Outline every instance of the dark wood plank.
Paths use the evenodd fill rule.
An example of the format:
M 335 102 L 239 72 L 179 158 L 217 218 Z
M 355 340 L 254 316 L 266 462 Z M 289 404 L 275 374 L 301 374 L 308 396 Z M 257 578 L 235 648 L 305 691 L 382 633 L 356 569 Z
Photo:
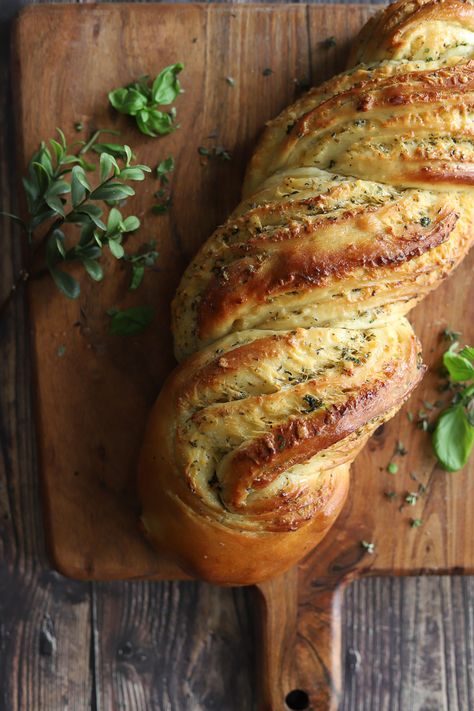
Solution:
M 473 578 L 449 577 L 385 579 L 378 578 L 355 582 L 346 589 L 343 617 L 345 664 L 345 690 L 339 711 L 463 711 L 474 708 L 474 612 L 473 607 L 474 585 Z
M 120 711 L 142 711 L 154 709 L 166 711 L 253 711 L 256 701 L 254 686 L 254 637 L 250 624 L 248 597 L 243 589 L 225 590 L 199 583 L 98 583 L 94 589 L 95 671 L 97 682 L 97 709 Z
M 33 425 L 31 367 L 29 352 L 29 327 L 23 295 L 20 294 L 0 323 L 0 548 L 0 708 L 4 711 L 77 708 L 92 696 L 92 681 L 89 669 L 90 629 L 90 585 L 66 580 L 53 572 L 48 572 L 44 547 L 43 524 L 39 502 L 36 447 Z M 9 86 L 8 43 L 8 25 L 3 20 L 0 24 L 0 191 L 2 208 L 18 209 L 15 188 L 14 124 Z M 0 287 L 10 283 L 13 273 L 20 265 L 20 239 L 7 220 L 1 218 L 1 234 Z

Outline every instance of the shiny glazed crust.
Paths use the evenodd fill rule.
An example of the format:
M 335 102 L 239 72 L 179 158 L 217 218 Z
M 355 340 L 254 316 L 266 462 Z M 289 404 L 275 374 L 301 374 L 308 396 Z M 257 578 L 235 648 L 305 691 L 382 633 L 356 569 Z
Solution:
M 418 1 L 395 3 L 370 21 L 352 50 L 351 63 L 358 65 L 309 92 L 268 124 L 249 166 L 243 190 L 243 200 L 226 223 L 214 232 L 185 272 L 173 304 L 173 327 L 179 367 L 170 375 L 151 413 L 139 464 L 139 488 L 143 509 L 142 524 L 152 544 L 191 574 L 222 584 L 251 584 L 282 572 L 312 549 L 328 531 L 340 511 L 349 489 L 349 466 L 376 427 L 397 411 L 423 375 L 418 342 L 404 315 L 457 266 L 473 241 L 474 123 L 474 8 L 471 3 Z

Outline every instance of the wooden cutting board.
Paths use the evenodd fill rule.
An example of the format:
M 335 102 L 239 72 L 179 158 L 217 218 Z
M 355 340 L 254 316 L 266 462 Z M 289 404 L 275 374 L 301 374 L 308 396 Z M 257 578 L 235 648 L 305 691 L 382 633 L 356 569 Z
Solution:
M 30 6 L 17 21 L 14 51 L 19 143 L 23 164 L 44 137 L 52 136 L 59 125 L 71 141 L 101 127 L 119 128 L 141 161 L 154 166 L 169 155 L 174 155 L 173 206 L 168 215 L 158 217 L 150 212 L 157 180 L 139 186 L 130 210 L 141 217 L 143 228 L 131 240 L 137 246 L 156 238 L 159 257 L 156 271 L 147 273 L 139 292 L 127 292 L 128 275 L 121 265 L 107 263 L 108 277 L 99 285 L 83 279 L 80 300 L 69 301 L 57 293 L 48 278 L 29 286 L 32 340 L 36 370 L 38 435 L 51 556 L 62 574 L 83 579 L 184 578 L 183 574 L 156 556 L 137 529 L 138 507 L 134 491 L 135 462 L 148 410 L 173 364 L 168 307 L 182 271 L 201 243 L 237 204 L 245 166 L 263 124 L 297 96 L 303 86 L 318 83 L 343 67 L 347 43 L 374 10 L 373 6 L 153 5 L 106 5 Z M 470 287 L 474 258 L 472 253 L 453 277 L 411 314 L 431 370 L 404 410 L 373 437 L 353 467 L 351 495 L 337 524 L 320 546 L 294 571 L 257 589 L 257 617 L 261 630 L 261 709 L 335 709 L 339 686 L 340 629 L 338 619 L 342 584 L 359 575 L 474 572 L 474 461 L 460 474 L 447 474 L 436 468 L 427 434 L 408 421 L 407 412 L 417 413 L 425 401 L 438 400 L 436 365 L 445 346 L 439 335 L 446 326 L 463 332 L 463 342 L 474 342 L 473 308 Z M 167 64 L 182 60 L 187 65 L 181 79 L 186 92 L 176 102 L 181 129 L 167 138 L 150 140 L 138 133 L 127 119 L 108 109 L 107 92 L 146 73 L 154 75 Z M 151 304 L 157 308 L 153 325 L 144 335 L 130 338 L 109 335 L 107 308 Z M 232 161 L 205 160 L 198 154 L 197 147 L 222 145 L 232 154 Z M 427 487 L 415 506 L 401 505 L 407 492 L 417 491 L 420 483 Z M 393 455 L 397 440 L 403 442 L 407 455 Z M 385 470 L 392 458 L 400 468 L 395 476 Z M 376 544 L 372 556 L 361 545 L 362 539 Z M 73 127 L 78 120 L 85 125 L 84 134 L 76 134 Z M 419 529 L 409 525 L 412 518 L 423 519 Z M 395 491 L 398 498 L 389 500 L 383 492 Z

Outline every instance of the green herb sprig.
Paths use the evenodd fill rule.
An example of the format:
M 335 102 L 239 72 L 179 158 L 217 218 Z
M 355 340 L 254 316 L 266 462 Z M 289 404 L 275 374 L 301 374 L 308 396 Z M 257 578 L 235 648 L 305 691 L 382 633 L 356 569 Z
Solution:
M 446 471 L 453 472 L 458 471 L 466 464 L 474 444 L 474 348 L 467 346 L 457 351 L 458 343 L 454 342 L 443 357 L 443 364 L 448 372 L 451 383 L 450 388 L 454 393 L 450 407 L 441 413 L 436 423 L 432 436 L 433 447 L 440 464 Z
M 108 94 L 109 100 L 114 109 L 121 113 L 134 117 L 139 130 L 144 134 L 151 137 L 166 135 L 174 131 L 177 127 L 175 122 L 176 116 L 176 111 L 173 107 L 170 111 L 162 111 L 158 107 L 172 104 L 182 91 L 178 76 L 185 66 L 181 63 L 177 63 L 164 68 L 153 81 L 146 75 L 125 87 L 115 89 Z
M 156 170 L 160 183 L 160 189 L 154 193 L 154 197 L 157 199 L 157 203 L 151 208 L 155 214 L 163 214 L 167 212 L 171 206 L 172 202 L 169 175 L 174 171 L 175 165 L 174 158 L 171 156 L 160 162 Z
M 152 171 L 147 165 L 132 164 L 132 150 L 127 146 L 122 146 L 123 156 L 120 164 L 114 156 L 104 151 L 100 152 L 99 166 L 88 163 L 84 156 L 85 152 L 96 147 L 95 141 L 102 131 L 96 131 L 88 142 L 82 141 L 68 147 L 63 131 L 58 129 L 58 140 L 50 139 L 49 144 L 43 142 L 28 164 L 27 177 L 23 180 L 29 216 L 27 223 L 16 215 L 4 213 L 21 225 L 31 247 L 30 257 L 35 256 L 40 250 L 44 250 L 45 267 L 35 274 L 30 274 L 29 270 L 22 270 L 0 310 L 4 308 L 20 282 L 49 271 L 58 289 L 71 299 L 78 298 L 80 291 L 79 282 L 64 267 L 70 264 L 79 262 L 92 280 L 99 281 L 104 277 L 102 266 L 98 262 L 105 246 L 116 259 L 122 259 L 125 253 L 122 242 L 128 233 L 136 231 L 140 225 L 140 220 L 134 215 L 123 217 L 116 205 L 125 203 L 135 192 L 128 182 L 144 180 L 145 174 Z M 99 182 L 93 186 L 86 174 L 95 170 L 99 167 Z M 99 203 L 110 209 L 106 222 L 103 221 L 104 209 Z M 73 225 L 80 228 L 78 233 L 69 228 Z M 76 154 L 72 152 L 75 146 L 80 148 Z

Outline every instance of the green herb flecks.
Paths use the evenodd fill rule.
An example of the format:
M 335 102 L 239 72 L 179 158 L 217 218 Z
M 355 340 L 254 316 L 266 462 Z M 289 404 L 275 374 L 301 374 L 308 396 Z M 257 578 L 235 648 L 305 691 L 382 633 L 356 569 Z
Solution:
M 208 148 L 205 146 L 199 146 L 197 150 L 200 156 L 210 159 L 219 159 L 225 161 L 230 161 L 232 157 L 229 151 L 222 146 L 215 146 Z
M 174 131 L 178 127 L 175 123 L 176 113 L 174 109 L 167 111 L 162 111 L 159 107 L 171 105 L 182 91 L 178 76 L 185 66 L 181 63 L 176 63 L 163 69 L 152 82 L 148 76 L 144 76 L 123 88 L 115 89 L 108 94 L 111 105 L 119 112 L 134 117 L 139 130 L 144 134 L 153 137 L 166 135 Z
M 390 462 L 387 466 L 387 472 L 391 474 L 395 474 L 397 473 L 399 468 L 397 464 L 394 462 Z
M 373 542 L 369 542 L 365 540 L 363 540 L 359 542 L 361 546 L 368 554 L 372 555 L 375 551 L 375 543 Z
M 304 400 L 307 406 L 304 412 L 308 413 L 312 412 L 317 409 L 321 408 L 323 401 L 309 394 L 303 396 L 303 400 Z

